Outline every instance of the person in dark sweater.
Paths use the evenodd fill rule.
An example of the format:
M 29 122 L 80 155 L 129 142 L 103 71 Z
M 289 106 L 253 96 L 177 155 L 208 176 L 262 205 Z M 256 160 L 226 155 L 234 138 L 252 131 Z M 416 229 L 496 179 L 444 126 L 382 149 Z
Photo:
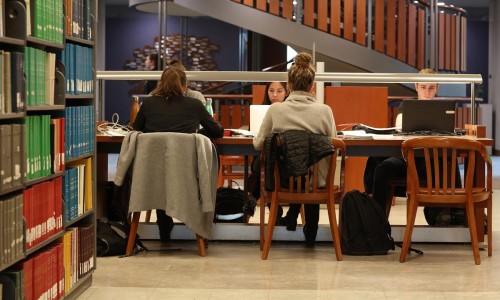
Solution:
M 146 70 L 150 71 L 154 71 L 158 70 L 157 66 L 158 62 L 158 58 L 157 54 L 153 53 L 150 53 L 146 58 L 145 62 L 145 66 Z M 158 81 L 156 80 L 148 80 L 145 82 L 144 93 L 145 94 L 149 94 L 156 88 Z
M 136 130 L 144 132 L 167 132 L 190 133 L 200 133 L 211 138 L 219 138 L 223 136 L 224 132 L 224 128 L 218 123 L 213 118 L 207 111 L 205 107 L 199 100 L 184 96 L 187 88 L 187 80 L 185 72 L 178 68 L 171 67 L 164 70 L 157 86 L 152 92 L 150 97 L 145 98 L 132 127 Z M 170 238 L 170 233 L 174 224 L 172 218 L 166 214 L 164 210 L 156 210 L 157 218 L 157 223 L 159 227 L 161 242 L 167 242 Z M 204 127 L 200 131 L 200 125 Z

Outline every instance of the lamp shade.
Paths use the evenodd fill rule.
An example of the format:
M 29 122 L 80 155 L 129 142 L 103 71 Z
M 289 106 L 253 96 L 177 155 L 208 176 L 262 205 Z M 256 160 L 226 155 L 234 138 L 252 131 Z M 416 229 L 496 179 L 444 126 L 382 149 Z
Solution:
M 135 8 L 136 10 L 148 13 L 158 14 L 158 0 L 129 0 L 129 8 Z M 177 4 L 171 1 L 166 1 L 168 15 L 177 16 L 187 16 L 192 17 L 203 16 L 203 15 L 184 7 Z

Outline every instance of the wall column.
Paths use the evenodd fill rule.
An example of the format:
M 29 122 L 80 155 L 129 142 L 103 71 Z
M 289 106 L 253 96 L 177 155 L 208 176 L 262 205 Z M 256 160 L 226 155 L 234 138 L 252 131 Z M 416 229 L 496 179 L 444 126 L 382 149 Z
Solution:
M 495 155 L 500 155 L 500 130 L 497 129 L 500 123 L 500 56 L 497 54 L 500 53 L 500 39 L 497 38 L 500 36 L 500 4 L 495 0 L 490 0 L 489 13 L 490 11 L 489 20 L 489 68 L 488 72 L 489 76 L 483 80 L 488 80 L 488 102 L 493 105 L 493 137 L 495 141 L 494 152 Z

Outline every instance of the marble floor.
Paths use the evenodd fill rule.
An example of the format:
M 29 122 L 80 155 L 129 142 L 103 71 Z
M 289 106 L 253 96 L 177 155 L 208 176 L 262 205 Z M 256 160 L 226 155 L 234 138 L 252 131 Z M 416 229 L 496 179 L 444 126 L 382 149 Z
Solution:
M 154 240 L 145 242 L 150 250 L 132 257 L 122 258 L 115 257 L 97 258 L 97 268 L 93 274 L 93 284 L 77 300 L 140 299 L 284 299 L 289 300 L 302 299 L 463 299 L 500 300 L 500 212 L 494 208 L 500 200 L 500 188 L 498 184 L 499 162 L 497 156 L 494 164 L 495 179 L 493 226 L 493 256 L 488 257 L 484 244 L 481 253 L 481 265 L 474 265 L 470 244 L 444 244 L 418 243 L 413 246 L 425 252 L 422 256 L 411 254 L 406 263 L 399 263 L 400 248 L 384 256 L 344 256 L 343 261 L 336 261 L 333 246 L 327 242 L 317 243 L 314 249 L 305 248 L 303 242 L 273 242 L 268 260 L 261 260 L 258 242 L 247 241 L 243 242 L 211 241 L 205 257 L 199 257 L 195 241 L 175 241 L 166 245 Z M 405 217 L 405 199 L 399 199 L 391 211 L 391 224 L 403 224 Z M 326 212 L 322 212 L 321 223 L 326 223 Z M 421 224 L 425 222 L 421 213 L 416 222 Z M 255 217 L 250 222 L 257 222 Z
M 479 299 L 500 299 L 500 219 L 500 213 L 498 209 L 493 216 L 493 256 L 488 257 L 485 249 L 481 251 L 481 265 L 474 265 L 470 244 L 436 244 L 420 243 L 413 246 L 425 252 L 422 256 L 411 254 L 406 263 L 399 263 L 399 248 L 384 256 L 345 256 L 343 261 L 336 261 L 332 244 L 325 242 L 317 243 L 314 249 L 305 248 L 303 242 L 273 242 L 268 260 L 261 260 L 258 242 L 211 241 L 205 257 L 199 257 L 195 241 L 177 241 L 164 245 L 157 241 L 145 241 L 150 250 L 128 258 L 113 257 L 97 258 L 97 268 L 93 274 L 93 284 L 78 299 L 104 300 L 113 299 L 264 299 Z M 404 211 L 399 201 L 390 214 L 396 217 Z M 494 203 L 500 202 L 500 189 L 494 192 Z

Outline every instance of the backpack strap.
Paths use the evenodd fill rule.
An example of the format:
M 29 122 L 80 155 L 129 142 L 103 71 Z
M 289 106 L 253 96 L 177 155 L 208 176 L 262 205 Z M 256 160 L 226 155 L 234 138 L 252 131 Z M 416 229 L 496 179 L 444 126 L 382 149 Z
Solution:
M 409 250 L 410 252 L 414 252 L 419 255 L 423 255 L 424 253 L 424 252 L 418 249 L 411 247 L 409 247 Z M 396 242 L 394 243 L 396 247 L 402 248 L 402 242 Z

